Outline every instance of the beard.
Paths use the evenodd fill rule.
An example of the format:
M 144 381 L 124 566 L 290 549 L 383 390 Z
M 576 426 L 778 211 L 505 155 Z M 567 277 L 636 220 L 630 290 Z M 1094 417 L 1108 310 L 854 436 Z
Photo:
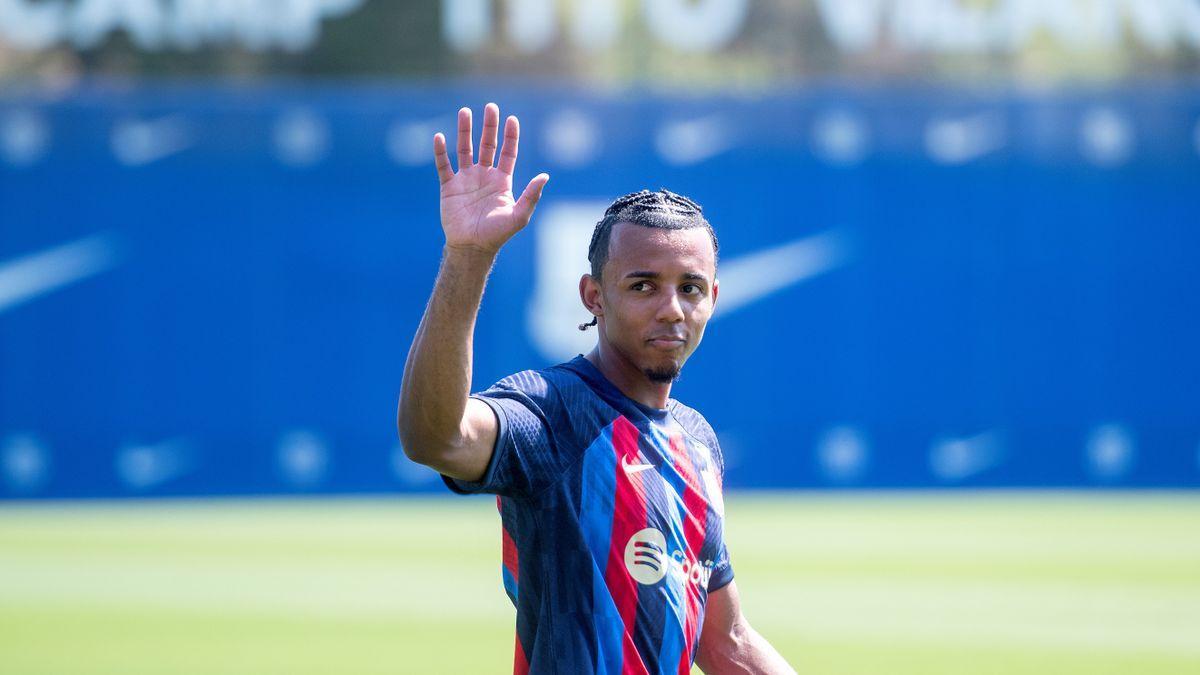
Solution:
M 669 365 L 643 369 L 643 372 L 651 382 L 658 383 L 671 383 L 675 381 L 679 378 L 681 369 L 678 365 L 672 364 Z

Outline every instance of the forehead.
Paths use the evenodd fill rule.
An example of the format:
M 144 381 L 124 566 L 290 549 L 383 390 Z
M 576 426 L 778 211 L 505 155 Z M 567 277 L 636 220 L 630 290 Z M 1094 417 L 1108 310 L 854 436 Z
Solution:
M 614 224 L 610 238 L 608 266 L 617 271 L 634 269 L 667 272 L 669 268 L 678 268 L 682 271 L 702 272 L 711 275 L 715 273 L 715 254 L 711 238 L 706 228 L 671 229 L 648 227 L 626 222 Z

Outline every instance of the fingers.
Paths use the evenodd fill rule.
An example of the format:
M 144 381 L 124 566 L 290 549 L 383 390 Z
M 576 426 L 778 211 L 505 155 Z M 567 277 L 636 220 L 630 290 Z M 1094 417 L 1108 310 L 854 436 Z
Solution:
M 499 108 L 495 103 L 488 103 L 485 107 L 482 133 L 480 142 L 479 165 L 492 168 L 498 146 Z M 459 171 L 474 164 L 474 151 L 472 141 L 472 113 L 469 107 L 462 107 L 458 113 L 457 138 L 457 165 Z M 506 119 L 503 146 L 499 160 L 499 168 L 511 176 L 515 168 L 519 138 L 519 123 L 516 117 L 511 115 Z M 453 177 L 454 172 L 450 165 L 445 138 L 439 132 L 434 139 L 435 161 L 438 170 L 439 180 L 444 183 Z
M 434 135 L 434 153 L 439 182 L 443 184 L 450 180 L 454 174 L 448 155 L 445 137 L 440 132 Z
M 523 227 L 528 223 L 537 204 L 541 197 L 543 189 L 549 179 L 548 173 L 541 173 L 534 177 L 527 186 L 514 206 L 514 213 Z
M 500 170 L 507 174 L 512 175 L 514 171 L 518 152 L 519 130 L 519 123 L 516 117 L 510 115 L 506 120 L 503 145 L 498 166 Z
M 472 114 L 470 108 L 464 107 L 459 110 L 458 117 L 457 146 L 458 169 L 461 170 L 473 164 L 472 127 Z
M 486 167 L 492 168 L 497 147 L 497 136 L 499 121 L 499 109 L 495 103 L 489 103 L 485 106 L 483 127 L 480 144 L 479 164 Z

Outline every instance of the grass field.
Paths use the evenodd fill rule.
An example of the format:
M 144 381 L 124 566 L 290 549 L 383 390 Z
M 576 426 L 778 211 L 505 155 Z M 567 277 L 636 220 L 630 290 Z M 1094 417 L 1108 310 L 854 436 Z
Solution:
M 8 505 L 0 507 L 0 673 L 510 673 L 513 611 L 500 588 L 498 520 L 491 499 L 398 499 L 309 501 L 243 500 Z M 965 673 L 1134 673 L 1139 675 L 1200 673 L 1200 494 L 957 493 L 953 494 L 733 495 L 728 499 L 728 535 L 747 616 L 802 673 L 960 674 Z

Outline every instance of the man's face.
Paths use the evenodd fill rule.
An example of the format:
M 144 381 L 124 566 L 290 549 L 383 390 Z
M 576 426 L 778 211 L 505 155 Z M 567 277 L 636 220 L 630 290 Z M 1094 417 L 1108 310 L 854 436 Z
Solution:
M 629 223 L 618 223 L 612 228 L 609 257 L 602 271 L 601 293 L 604 312 L 599 324 L 605 340 L 629 362 L 655 382 L 669 382 L 677 378 L 683 364 L 700 343 L 705 326 L 712 315 L 718 290 L 715 275 L 715 253 L 710 236 L 705 228 L 673 230 L 647 227 Z

